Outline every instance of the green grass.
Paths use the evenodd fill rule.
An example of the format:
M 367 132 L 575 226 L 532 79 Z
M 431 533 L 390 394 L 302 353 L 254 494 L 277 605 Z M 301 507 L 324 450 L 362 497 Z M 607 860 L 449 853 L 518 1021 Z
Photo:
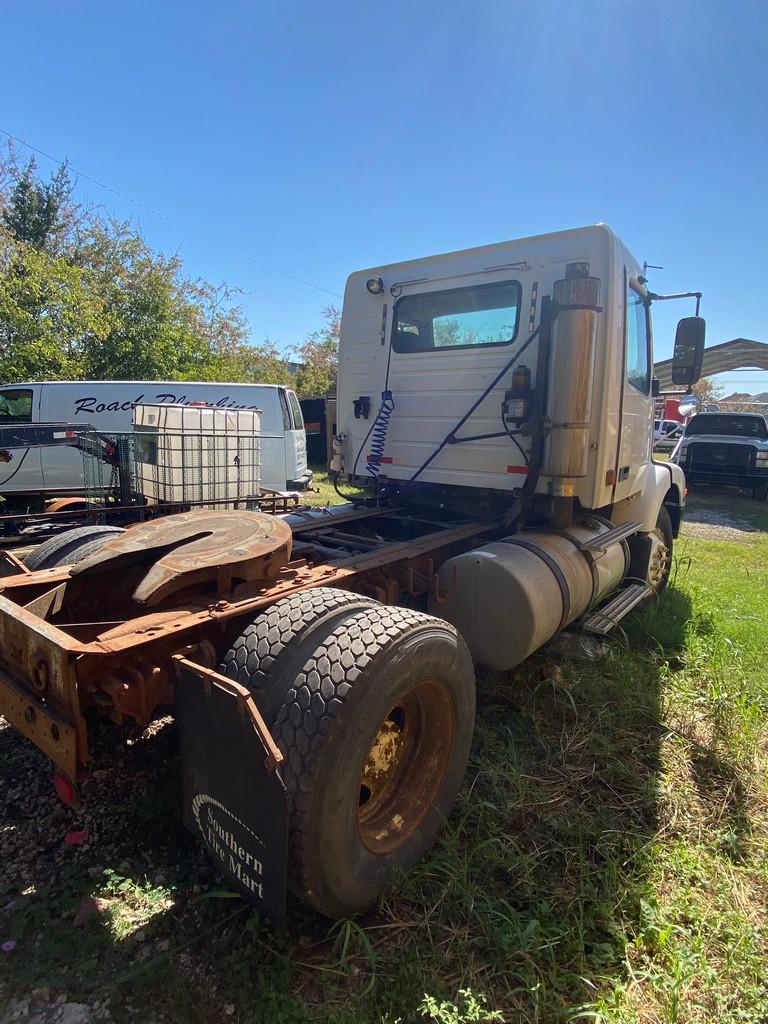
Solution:
M 274 931 L 237 900 L 210 895 L 217 883 L 203 854 L 178 821 L 177 753 L 171 727 L 116 754 L 109 728 L 97 740 L 97 754 L 121 761 L 98 785 L 111 802 L 91 824 L 99 839 L 88 848 L 69 848 L 47 886 L 35 882 L 46 855 L 0 889 L 18 905 L 0 916 L 1 937 L 17 939 L 17 951 L 1 955 L 0 996 L 23 995 L 44 986 L 89 1003 L 107 1002 L 116 1022 L 151 1019 L 186 1024 L 217 1022 L 459 1023 L 503 1018 L 507 1022 L 601 1021 L 616 1024 L 745 1024 L 768 1020 L 768 532 L 733 542 L 680 538 L 672 584 L 659 602 L 627 620 L 605 656 L 594 662 L 558 661 L 541 653 L 514 673 L 487 673 L 480 677 L 476 736 L 466 783 L 439 845 L 372 914 L 333 925 L 292 904 L 287 929 Z M 57 810 L 42 780 L 30 803 L 17 809 L 0 838 L 3 863 L 27 853 L 7 845 L 14 831 L 28 835 Z M 34 749 L 7 730 L 0 734 L 0 768 L 6 785 L 37 771 L 42 779 L 47 765 Z M 744 499 L 704 494 L 691 500 L 741 516 L 767 531 L 766 507 Z M 89 892 L 107 901 L 102 914 L 81 928 L 74 928 L 71 913 Z
M 302 502 L 323 506 L 340 503 L 345 500 L 335 489 L 329 478 L 327 470 L 321 466 L 313 466 L 313 481 L 312 490 L 302 496 Z M 364 496 L 366 491 L 351 486 L 346 482 L 340 486 L 340 491 L 351 500 L 359 496 Z

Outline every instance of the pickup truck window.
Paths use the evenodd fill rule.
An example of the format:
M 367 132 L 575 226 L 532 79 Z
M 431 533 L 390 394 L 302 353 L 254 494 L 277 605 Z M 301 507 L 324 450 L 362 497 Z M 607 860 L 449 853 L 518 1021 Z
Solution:
M 7 389 L 0 392 L 0 423 L 18 423 L 31 422 L 32 418 L 33 391 L 28 389 Z
M 764 417 L 758 415 L 746 416 L 706 414 L 694 416 L 686 426 L 686 437 L 697 435 L 722 435 L 738 436 L 762 439 L 768 438 L 768 426 Z
M 626 374 L 628 382 L 644 394 L 650 394 L 651 375 L 650 370 L 648 310 L 642 296 L 630 285 L 627 290 L 626 333 Z
M 406 296 L 399 299 L 394 307 L 393 348 L 396 353 L 424 352 L 437 349 L 508 345 L 514 340 L 518 329 L 521 294 L 521 284 L 515 280 Z

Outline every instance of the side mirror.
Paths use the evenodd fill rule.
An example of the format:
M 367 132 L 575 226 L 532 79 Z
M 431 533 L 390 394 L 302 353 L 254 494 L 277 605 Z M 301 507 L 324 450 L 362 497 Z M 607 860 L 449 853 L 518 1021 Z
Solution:
M 696 316 L 681 319 L 678 324 L 676 332 L 672 365 L 672 384 L 689 387 L 698 381 L 701 377 L 705 340 L 705 319 Z
M 698 412 L 701 405 L 700 400 L 694 394 L 690 394 L 683 397 L 680 401 L 678 407 L 679 413 L 686 419 Z

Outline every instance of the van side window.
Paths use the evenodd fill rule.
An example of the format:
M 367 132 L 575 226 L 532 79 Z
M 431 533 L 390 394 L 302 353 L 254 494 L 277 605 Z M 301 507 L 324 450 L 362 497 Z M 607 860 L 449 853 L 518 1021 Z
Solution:
M 292 390 L 288 390 L 287 394 L 291 410 L 293 417 L 294 429 L 301 430 L 305 429 L 301 407 L 296 395 Z
M 284 430 L 288 430 L 292 429 L 290 411 L 286 394 L 286 390 L 283 388 L 278 388 L 279 401 L 282 415 L 283 427 Z
M 33 392 L 29 389 L 5 389 L 0 394 L 0 423 L 24 423 L 32 421 Z
M 630 285 L 627 290 L 626 327 L 626 375 L 629 383 L 644 394 L 650 394 L 651 377 L 649 352 L 650 337 L 647 305 L 641 295 Z

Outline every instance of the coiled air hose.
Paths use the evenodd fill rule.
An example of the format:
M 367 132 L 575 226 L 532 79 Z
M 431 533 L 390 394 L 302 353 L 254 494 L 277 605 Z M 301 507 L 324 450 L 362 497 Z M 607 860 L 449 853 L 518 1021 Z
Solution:
M 370 432 L 371 444 L 366 460 L 366 470 L 373 479 L 377 480 L 380 473 L 382 460 L 385 448 L 389 422 L 395 407 L 392 391 L 386 390 L 382 392 L 381 403 Z

